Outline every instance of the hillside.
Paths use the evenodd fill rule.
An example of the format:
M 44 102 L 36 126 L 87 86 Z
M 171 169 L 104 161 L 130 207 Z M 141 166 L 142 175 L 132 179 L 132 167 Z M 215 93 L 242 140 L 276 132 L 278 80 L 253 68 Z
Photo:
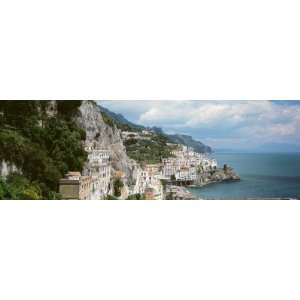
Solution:
M 208 146 L 204 144 L 199 141 L 194 140 L 191 136 L 178 134 L 174 134 L 176 135 L 168 135 L 168 138 L 174 143 L 183 144 L 187 146 L 192 147 L 194 148 L 195 152 L 202 153 L 211 153 L 212 151 L 211 147 Z
M 166 143 L 170 142 L 164 135 L 158 134 L 152 134 L 151 138 L 147 139 L 140 138 L 142 139 L 131 138 L 125 141 L 124 144 L 126 148 L 127 155 L 139 163 L 154 164 L 160 162 L 162 158 L 172 157 L 171 151 L 174 149 Z
M 201 153 L 212 153 L 212 148 L 204 144 L 199 141 L 194 140 L 191 136 L 179 134 L 172 135 L 164 133 L 162 129 L 158 127 L 147 128 L 141 125 L 134 124 L 134 123 L 129 121 L 121 114 L 117 114 L 102 106 L 98 105 L 100 109 L 107 121 L 114 122 L 118 128 L 122 130 L 131 131 L 151 130 L 160 136 L 164 136 L 166 143 L 176 143 L 185 145 L 191 147 L 193 147 L 196 152 Z
M 165 158 L 171 156 L 172 147 L 167 145 L 170 141 L 167 136 L 161 131 L 157 131 L 156 128 L 147 128 L 133 123 L 129 121 L 124 117 L 120 114 L 117 114 L 103 107 L 98 105 L 100 112 L 101 110 L 102 117 L 105 123 L 111 127 L 115 127 L 123 131 L 137 132 L 143 137 L 142 130 L 147 130 L 151 132 L 151 137 L 140 138 L 132 138 L 123 142 L 126 148 L 126 152 L 129 158 L 130 158 L 141 164 L 146 163 L 156 163 L 160 162 L 161 158 Z
M 124 180 L 126 184 L 131 185 L 135 181 L 136 173 L 138 167 L 135 161 L 131 160 L 130 157 L 126 151 L 121 135 L 121 130 L 116 126 L 115 121 L 107 117 L 96 104 L 94 101 L 83 101 L 79 108 L 79 112 L 76 119 L 76 123 L 86 132 L 86 143 L 93 143 L 98 148 L 110 151 L 111 160 L 113 172 L 116 171 L 121 171 L 125 176 Z M 85 164 L 84 173 L 88 173 L 89 166 Z
M 109 150 L 112 172 L 120 171 L 124 176 L 124 184 L 129 185 L 134 184 L 137 171 L 139 167 L 136 162 L 129 158 L 122 140 L 120 131 L 113 120 L 104 115 L 94 101 L 60 101 L 0 101 L 0 199 L 59 199 L 58 188 L 59 181 L 68 171 L 78 171 L 83 174 L 89 174 L 90 167 L 84 147 L 84 143 L 92 143 L 96 148 Z
M 145 127 L 140 125 L 135 124 L 129 121 L 121 114 L 119 114 L 115 113 L 100 105 L 98 105 L 99 108 L 102 114 L 103 118 L 105 118 L 108 123 L 109 121 L 109 119 L 113 121 L 119 129 L 130 131 L 139 131 L 145 129 Z
M 171 142 L 196 145 L 192 138 L 187 136 L 180 140 L 178 135 L 176 140 L 171 136 L 166 135 L 160 128 L 146 128 L 127 121 L 122 115 L 114 113 L 100 107 L 93 101 L 62 101 L 49 100 L 47 101 L 0 101 L 0 199 L 59 199 L 58 188 L 59 180 L 70 171 L 77 171 L 84 175 L 90 173 L 90 166 L 83 146 L 89 144 L 96 148 L 109 150 L 112 173 L 121 173 L 123 177 L 123 183 L 128 187 L 133 186 L 140 171 L 140 165 L 160 162 L 162 158 L 170 157 L 173 147 L 167 144 Z M 130 133 L 127 138 L 122 137 L 122 131 L 135 132 L 135 136 Z M 199 151 L 204 149 L 195 148 Z M 204 144 L 200 145 L 206 149 Z
M 0 176 L 0 199 L 55 199 L 59 197 L 57 193 L 59 179 L 70 170 L 82 170 L 87 157 L 81 142 L 85 139 L 85 132 L 74 122 L 74 118 L 77 114 L 82 101 L 0 101 Z

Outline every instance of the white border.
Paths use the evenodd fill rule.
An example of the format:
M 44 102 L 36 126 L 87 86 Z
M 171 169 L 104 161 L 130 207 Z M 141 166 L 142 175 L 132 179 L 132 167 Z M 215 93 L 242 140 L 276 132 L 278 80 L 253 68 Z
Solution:
M 0 10 L 1 46 L 0 51 L 0 99 L 80 99 L 111 100 L 118 99 L 137 100 L 144 99 L 165 100 L 246 99 L 251 100 L 300 99 L 299 86 L 300 54 L 299 26 L 299 2 L 294 0 L 277 1 L 265 0 L 234 0 L 184 1 L 160 0 L 146 1 L 140 0 L 80 1 L 62 0 L 42 1 L 2 0 Z
M 299 229 L 300 221 L 299 214 L 300 202 L 296 201 L 2 201 L 0 205 L 0 265 L 1 299 L 154 299 L 299 299 Z

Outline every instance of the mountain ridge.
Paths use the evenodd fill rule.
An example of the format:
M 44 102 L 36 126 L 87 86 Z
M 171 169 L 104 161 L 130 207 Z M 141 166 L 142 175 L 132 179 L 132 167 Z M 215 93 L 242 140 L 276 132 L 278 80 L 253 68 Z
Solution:
M 113 112 L 106 108 L 98 104 L 99 108 L 100 108 L 101 112 L 107 115 L 115 121 L 117 126 L 122 127 L 123 124 L 129 127 L 124 129 L 130 130 L 130 126 L 134 131 L 136 130 L 140 131 L 141 130 L 150 130 L 156 132 L 154 133 L 165 135 L 170 143 L 182 144 L 194 148 L 195 152 L 202 153 L 212 153 L 212 148 L 206 145 L 199 141 L 193 139 L 193 137 L 185 134 L 168 134 L 163 131 L 162 128 L 154 126 L 155 127 L 146 127 L 142 125 L 136 124 L 126 119 L 122 114 Z

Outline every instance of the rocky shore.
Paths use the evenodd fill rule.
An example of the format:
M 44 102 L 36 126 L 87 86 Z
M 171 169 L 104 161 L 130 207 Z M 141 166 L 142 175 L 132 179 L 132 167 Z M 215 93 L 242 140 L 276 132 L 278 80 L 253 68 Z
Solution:
M 209 172 L 204 173 L 199 175 L 197 179 L 192 186 L 195 187 L 202 187 L 213 183 L 228 182 L 239 181 L 240 179 L 239 175 L 234 171 L 234 169 L 226 165 L 222 168 L 217 168 Z M 192 194 L 185 186 L 171 185 L 167 187 L 166 194 L 166 200 L 202 200 Z
M 168 186 L 166 193 L 166 200 L 198 200 L 198 198 L 196 197 L 183 186 L 170 185 L 172 186 Z
M 194 187 L 199 187 L 207 185 L 213 183 L 224 182 L 229 181 L 227 182 L 235 181 L 239 181 L 240 179 L 239 175 L 234 171 L 234 169 L 226 165 L 225 164 L 223 168 L 217 168 L 211 172 L 207 172 L 203 174 L 199 175 L 199 176 L 195 182 Z

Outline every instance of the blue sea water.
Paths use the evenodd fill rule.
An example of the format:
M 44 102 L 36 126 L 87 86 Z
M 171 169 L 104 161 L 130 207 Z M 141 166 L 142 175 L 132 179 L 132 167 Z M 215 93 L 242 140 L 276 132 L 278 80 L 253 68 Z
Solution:
M 225 153 L 213 154 L 212 156 L 217 159 L 220 167 L 225 163 L 234 168 L 241 178 L 240 182 L 218 183 L 213 184 L 200 188 L 190 188 L 189 190 L 195 195 L 203 199 L 292 199 L 300 199 L 300 153 Z

